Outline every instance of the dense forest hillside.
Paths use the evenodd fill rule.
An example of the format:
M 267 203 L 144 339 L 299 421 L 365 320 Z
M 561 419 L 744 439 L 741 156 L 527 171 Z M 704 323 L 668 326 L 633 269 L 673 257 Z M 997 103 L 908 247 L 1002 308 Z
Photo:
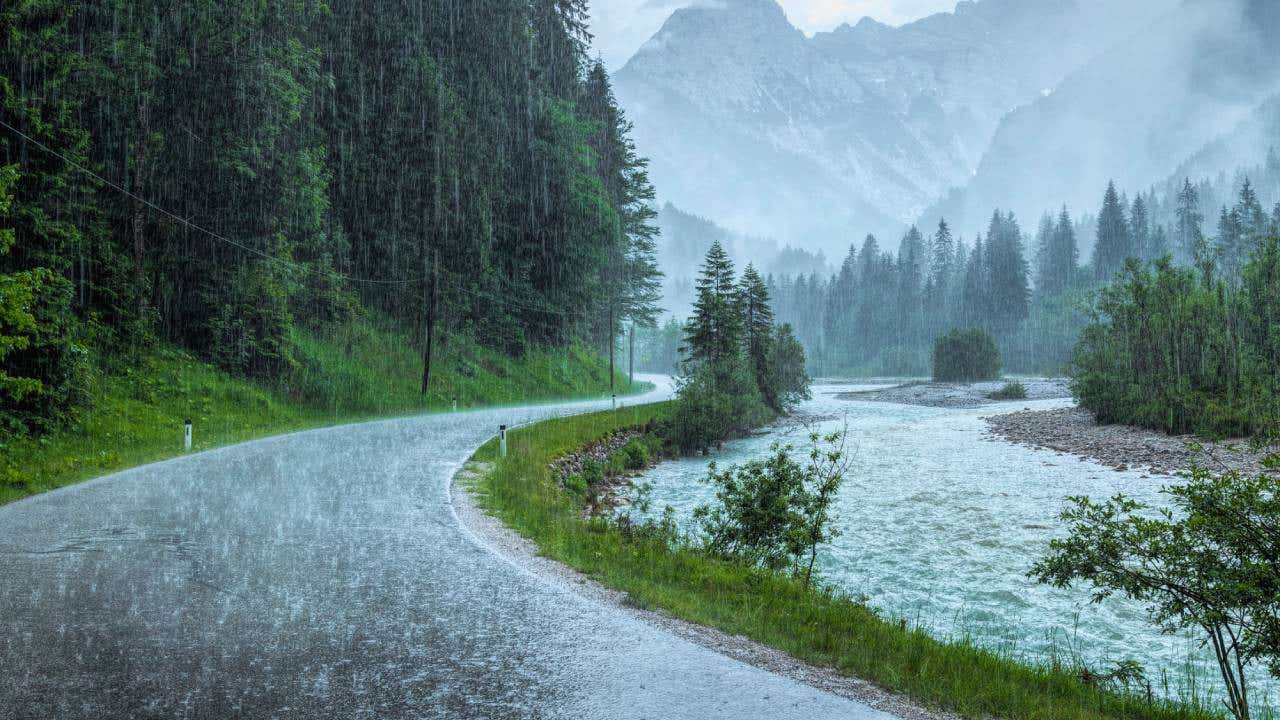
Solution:
M 651 187 L 603 68 L 589 62 L 583 0 L 490 1 L 392 0 L 364 3 L 112 0 L 98 1 L 16 0 L 0 11 L 0 300 L 0 428 L 7 436 L 49 433 L 74 422 L 93 405 L 96 382 L 173 348 L 307 405 L 337 406 L 325 368 L 367 368 L 359 352 L 420 358 L 403 393 L 450 395 L 429 360 L 456 347 L 474 361 L 587 345 L 604 355 L 625 322 L 652 318 L 658 296 Z M 387 408 L 357 399 L 356 411 L 375 412 Z

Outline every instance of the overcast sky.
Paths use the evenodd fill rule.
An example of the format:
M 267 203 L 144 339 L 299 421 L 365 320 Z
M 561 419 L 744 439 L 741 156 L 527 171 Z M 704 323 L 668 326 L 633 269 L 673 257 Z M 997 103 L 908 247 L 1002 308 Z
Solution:
M 692 4 L 697 0 L 592 0 L 592 31 L 595 36 L 595 51 L 603 57 L 608 68 L 617 70 L 650 37 L 658 30 L 667 17 L 677 8 Z M 894 26 L 937 12 L 953 10 L 957 0 L 779 0 L 792 23 L 808 33 L 829 30 L 845 22 L 854 23 L 865 15 Z

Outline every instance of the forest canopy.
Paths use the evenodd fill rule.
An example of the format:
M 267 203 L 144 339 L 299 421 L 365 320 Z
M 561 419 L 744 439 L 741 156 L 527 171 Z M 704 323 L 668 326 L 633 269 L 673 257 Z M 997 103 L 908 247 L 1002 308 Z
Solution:
M 610 350 L 623 323 L 652 321 L 658 298 L 651 185 L 603 68 L 589 60 L 584 0 L 394 0 L 363 3 L 112 0 L 15 0 L 0 8 L 0 160 L 5 250 L 0 256 L 4 428 L 34 432 L 67 419 L 82 401 L 86 356 L 104 357 L 163 343 L 181 346 L 233 373 L 269 381 L 299 362 L 299 333 L 319 333 L 361 317 L 377 317 L 424 347 L 433 325 L 443 334 L 465 333 L 508 354 L 583 341 Z

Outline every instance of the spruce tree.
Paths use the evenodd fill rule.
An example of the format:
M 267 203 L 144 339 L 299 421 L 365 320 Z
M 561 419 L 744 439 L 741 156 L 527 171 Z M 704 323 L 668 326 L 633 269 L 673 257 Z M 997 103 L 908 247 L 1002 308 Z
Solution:
M 1202 232 L 1203 215 L 1199 212 L 1199 191 L 1186 177 L 1182 186 L 1177 195 L 1175 235 L 1173 239 L 1176 244 L 1176 249 L 1183 261 L 1201 265 L 1208 259 L 1207 247 Z
M 1049 213 L 1045 213 L 1041 218 L 1036 235 L 1034 256 L 1035 276 L 1035 283 L 1037 291 L 1041 294 L 1051 293 L 1052 280 L 1050 279 L 1051 267 L 1051 257 L 1054 227 L 1054 219 Z
M 1128 221 L 1124 207 L 1120 200 L 1114 183 L 1109 181 L 1097 223 L 1097 238 L 1094 251 L 1093 264 L 1095 280 L 1106 282 L 1122 269 L 1126 259 L 1134 254 Z
M 716 366 L 738 353 L 742 337 L 742 323 L 733 264 L 717 239 L 712 244 L 706 255 L 695 284 L 696 297 L 692 315 L 686 325 L 684 354 L 687 372 L 700 365 Z
M 953 235 L 945 219 L 941 219 L 937 229 L 931 239 L 929 277 L 937 287 L 944 288 L 950 284 L 952 272 L 955 260 L 955 243 Z
M 1132 255 L 1143 261 L 1150 261 L 1156 257 L 1152 248 L 1150 214 L 1147 202 L 1142 193 L 1138 193 L 1131 206 L 1129 218 L 1130 222 Z
M 1215 264 L 1222 277 L 1233 283 L 1238 281 L 1245 254 L 1245 238 L 1244 229 L 1238 210 L 1234 208 L 1229 209 L 1224 206 L 1221 210 L 1217 227 L 1217 234 L 1214 244 Z
M 767 287 L 753 265 L 748 264 L 743 273 L 738 291 L 739 295 L 737 302 L 742 314 L 743 348 L 761 394 L 767 404 L 776 411 L 781 412 L 782 408 L 770 365 L 774 330 L 774 316 Z
M 1028 317 L 1030 292 L 1028 277 L 1029 271 L 1020 227 L 1012 212 L 1002 217 L 998 212 L 992 217 L 987 242 L 986 260 L 989 275 L 988 306 L 995 329 L 999 333 L 1007 335 L 1013 332 L 1017 325 Z

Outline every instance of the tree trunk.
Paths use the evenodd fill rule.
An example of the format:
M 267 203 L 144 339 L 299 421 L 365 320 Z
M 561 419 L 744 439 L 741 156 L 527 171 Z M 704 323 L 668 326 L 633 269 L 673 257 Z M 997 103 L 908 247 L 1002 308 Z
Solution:
M 629 390 L 634 386 L 635 334 L 635 326 L 633 320 L 630 327 L 629 336 L 629 383 L 628 388 Z
M 145 270 L 145 247 L 144 226 L 146 219 L 146 208 L 142 200 L 145 190 L 143 179 L 146 165 L 146 145 L 149 132 L 145 105 L 138 104 L 139 139 L 134 150 L 135 158 L 131 186 L 131 191 L 135 198 L 132 220 L 132 235 L 135 291 L 137 295 L 137 311 L 139 320 L 145 319 L 148 305 Z
M 433 342 L 437 311 L 438 297 L 438 251 L 434 253 L 429 275 L 429 295 L 425 298 L 426 312 L 426 331 L 421 390 L 421 394 L 425 396 L 428 391 L 430 382 Z

